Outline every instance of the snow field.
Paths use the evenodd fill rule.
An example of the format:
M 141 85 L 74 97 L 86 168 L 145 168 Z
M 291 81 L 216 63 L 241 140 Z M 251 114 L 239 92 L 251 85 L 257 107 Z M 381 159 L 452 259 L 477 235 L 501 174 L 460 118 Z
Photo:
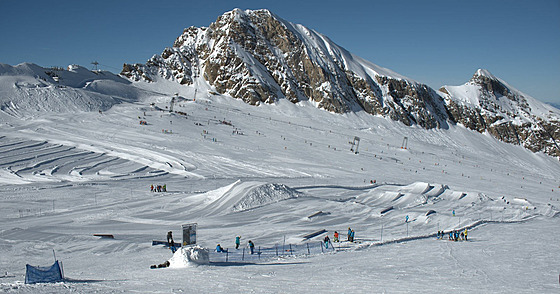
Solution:
M 192 89 L 185 87 L 178 91 L 185 99 L 173 107 L 186 115 L 164 111 L 176 89 L 140 83 L 138 87 L 158 93 L 131 103 L 117 104 L 107 111 L 71 113 L 28 113 L 25 121 L 0 113 L 0 270 L 9 274 L 0 280 L 0 290 L 19 293 L 81 292 L 185 292 L 210 293 L 252 291 L 262 293 L 302 291 L 388 293 L 427 292 L 463 289 L 497 293 L 554 293 L 558 288 L 558 241 L 558 221 L 560 164 L 554 159 L 453 126 L 448 130 L 427 130 L 405 127 L 398 123 L 360 113 L 339 115 L 285 102 L 255 107 L 201 91 L 194 102 Z M 254 264 L 238 263 L 149 270 L 149 266 L 172 258 L 170 250 L 151 246 L 151 240 L 163 239 L 170 229 L 180 241 L 180 224 L 198 222 L 198 244 L 211 250 L 218 244 L 233 249 L 235 235 L 242 235 L 242 246 L 252 239 L 257 246 L 270 247 L 283 243 L 304 244 L 303 235 L 322 229 L 340 232 L 343 240 L 348 226 L 356 230 L 357 244 L 344 244 L 338 253 L 263 260 Z M 79 282 L 50 285 L 22 285 L 25 263 L 37 265 L 51 263 L 53 248 L 64 265 L 66 276 Z M 469 235 L 470 242 L 451 242 L 432 238 L 438 229 L 447 230 L 467 227 L 478 224 Z M 168 193 L 150 193 L 150 184 L 167 184 Z M 361 137 L 359 153 L 349 152 L 352 137 Z M 98 239 L 94 233 L 112 233 L 116 239 Z M 404 135 L 409 138 L 408 149 L 400 149 Z M 325 236 L 321 235 L 309 241 L 316 242 Z

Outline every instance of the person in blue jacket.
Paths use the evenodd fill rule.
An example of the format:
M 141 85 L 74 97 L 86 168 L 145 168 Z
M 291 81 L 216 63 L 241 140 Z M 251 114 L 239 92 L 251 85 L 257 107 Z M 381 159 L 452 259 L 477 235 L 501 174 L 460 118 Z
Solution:
M 248 246 L 250 249 L 250 254 L 254 254 L 254 247 L 255 247 L 254 243 L 250 240 L 248 242 Z
M 349 226 L 347 235 L 347 239 L 350 243 L 351 240 L 351 237 L 352 231 L 350 227 Z
M 241 238 L 240 236 L 236 236 L 235 241 L 235 248 L 238 249 L 240 245 L 240 238 Z
M 223 249 L 220 244 L 217 244 L 216 248 L 216 252 L 227 252 L 227 250 Z

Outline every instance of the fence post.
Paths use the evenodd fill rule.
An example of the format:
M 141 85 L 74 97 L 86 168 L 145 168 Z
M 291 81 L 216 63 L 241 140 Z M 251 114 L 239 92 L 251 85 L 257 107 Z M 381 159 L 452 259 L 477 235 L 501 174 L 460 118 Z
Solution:
M 293 255 L 292 246 L 292 244 L 289 244 L 290 248 L 290 252 L 292 256 Z
M 322 253 L 324 253 L 323 242 L 322 240 L 320 243 L 322 251 Z
M 245 248 L 243 248 L 242 255 L 242 261 L 244 261 L 244 258 Z
M 229 248 L 226 248 L 226 262 L 228 262 Z
M 258 258 L 260 261 L 261 252 L 261 248 L 259 245 Z
M 276 244 L 276 256 L 278 256 L 278 244 Z
M 308 255 L 310 255 L 309 243 L 306 243 L 308 252 Z

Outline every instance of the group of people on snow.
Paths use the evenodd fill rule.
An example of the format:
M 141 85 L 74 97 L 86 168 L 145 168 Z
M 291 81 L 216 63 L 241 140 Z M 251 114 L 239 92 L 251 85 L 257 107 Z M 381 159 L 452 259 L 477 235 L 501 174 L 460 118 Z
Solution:
M 448 233 L 448 240 L 453 241 L 457 241 L 462 240 L 467 241 L 468 239 L 468 231 L 466 228 L 463 230 L 453 230 Z M 444 239 L 446 233 L 443 231 L 438 231 L 437 235 L 437 239 Z
M 352 230 L 349 226 L 347 236 L 348 237 L 348 241 L 350 242 L 354 242 L 354 237 L 355 233 L 354 230 Z
M 151 192 L 167 192 L 166 185 L 167 184 L 162 185 L 158 185 L 154 186 L 153 183 L 150 188 L 151 190 Z
M 252 240 L 249 240 L 247 244 L 248 249 L 249 247 L 250 253 L 250 254 L 254 254 L 255 245 Z M 235 239 L 235 249 L 239 249 L 239 248 L 241 241 L 241 236 L 236 236 Z M 228 250 L 223 248 L 220 244 L 217 244 L 216 248 L 216 252 L 228 252 Z

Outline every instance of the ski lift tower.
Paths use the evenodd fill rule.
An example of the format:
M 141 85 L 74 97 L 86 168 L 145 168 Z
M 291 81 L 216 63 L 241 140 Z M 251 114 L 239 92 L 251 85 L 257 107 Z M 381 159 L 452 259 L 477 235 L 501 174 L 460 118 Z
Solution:
M 358 150 L 360 139 L 359 137 L 355 136 L 352 142 L 351 143 L 352 146 L 350 150 L 354 152 L 356 154 L 358 154 Z
M 401 144 L 401 149 L 407 149 L 408 139 L 409 138 L 405 136 L 403 139 L 402 146 Z
M 94 65 L 94 69 L 93 70 L 94 72 L 98 72 L 98 64 L 100 64 L 96 61 L 94 61 L 90 63 Z

